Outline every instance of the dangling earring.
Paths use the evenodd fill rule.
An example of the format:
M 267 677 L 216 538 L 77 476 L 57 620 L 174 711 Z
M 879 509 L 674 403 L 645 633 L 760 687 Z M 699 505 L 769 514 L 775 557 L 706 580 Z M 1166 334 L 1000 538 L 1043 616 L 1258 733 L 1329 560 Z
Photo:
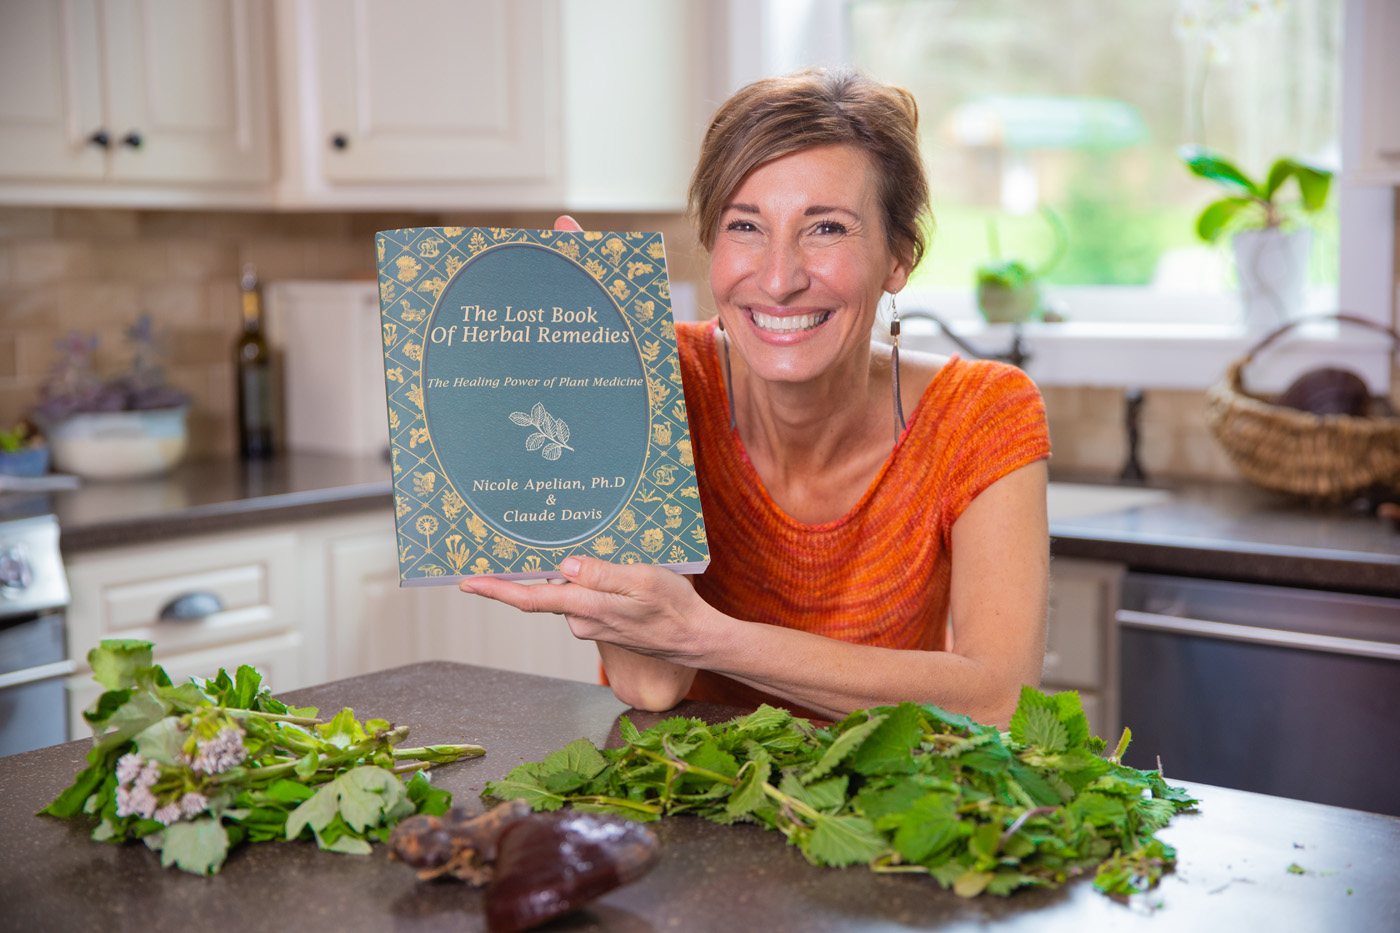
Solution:
M 894 410 L 896 423 L 896 444 L 903 431 L 907 430 L 907 426 L 902 409 L 899 363 L 899 345 L 900 325 L 895 297 L 892 293 L 891 298 L 891 306 L 892 318 L 890 325 L 890 335 L 892 339 L 892 381 Z

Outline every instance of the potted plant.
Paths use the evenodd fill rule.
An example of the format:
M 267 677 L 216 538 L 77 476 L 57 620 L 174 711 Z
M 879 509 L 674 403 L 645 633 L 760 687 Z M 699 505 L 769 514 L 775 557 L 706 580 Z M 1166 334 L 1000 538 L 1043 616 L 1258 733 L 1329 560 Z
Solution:
M 93 363 L 98 338 L 73 332 L 56 343 L 60 355 L 30 415 L 49 439 L 55 469 L 92 479 L 125 478 L 162 473 L 178 463 L 187 448 L 186 415 L 190 399 L 185 393 L 166 385 L 159 365 L 155 331 L 148 316 L 144 316 L 125 332 L 133 353 L 128 370 L 111 378 L 100 378 Z
M 1247 328 L 1254 330 L 1272 329 L 1302 314 L 1312 236 L 1306 221 L 1326 204 L 1333 172 L 1298 158 L 1283 157 L 1275 161 L 1262 182 L 1252 179 L 1224 155 L 1199 146 L 1184 146 L 1178 153 L 1191 173 L 1222 185 L 1230 194 L 1205 206 L 1197 220 L 1196 231 L 1201 240 L 1212 243 L 1231 233 Z M 1286 200 L 1282 194 L 1288 179 L 1295 179 L 1298 199 Z
M 41 476 L 47 472 L 49 463 L 49 449 L 43 437 L 28 420 L 21 420 L 11 430 L 0 430 L 0 474 L 12 476 L 31 477 Z
M 1054 233 L 1055 243 L 1050 257 L 1036 267 L 1019 258 L 1002 258 L 995 218 L 987 219 L 988 245 L 991 258 L 976 267 L 976 297 L 978 309 L 989 323 L 1015 323 L 1026 321 L 1043 310 L 1040 283 L 1063 255 L 1067 238 L 1062 221 L 1049 207 L 1041 206 L 1041 212 Z

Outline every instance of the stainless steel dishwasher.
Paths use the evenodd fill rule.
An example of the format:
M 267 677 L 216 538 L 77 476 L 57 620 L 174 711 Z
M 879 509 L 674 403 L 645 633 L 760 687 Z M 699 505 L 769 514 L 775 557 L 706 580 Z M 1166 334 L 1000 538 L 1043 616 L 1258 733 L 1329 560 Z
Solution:
M 1118 620 L 1121 720 L 1134 731 L 1125 761 L 1141 769 L 1161 765 L 1168 777 L 1400 816 L 1400 599 L 1281 587 L 1184 578 L 1133 572 L 1125 577 Z

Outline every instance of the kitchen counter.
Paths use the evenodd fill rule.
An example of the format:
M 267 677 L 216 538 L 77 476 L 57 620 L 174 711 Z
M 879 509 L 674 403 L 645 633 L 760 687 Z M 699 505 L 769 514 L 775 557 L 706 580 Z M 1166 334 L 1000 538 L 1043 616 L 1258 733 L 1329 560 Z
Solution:
M 1374 517 L 1340 508 L 1316 508 L 1242 484 L 1181 484 L 1172 488 L 1169 501 L 1051 521 L 1053 555 L 1112 561 L 1147 571 L 1400 595 L 1400 533 Z M 76 490 L 51 495 L 66 554 L 115 545 L 135 544 L 392 506 L 389 464 L 384 458 L 297 454 L 247 466 L 231 460 L 187 463 L 166 477 L 130 482 L 91 483 Z
M 1400 819 L 1195 784 L 1202 810 L 1176 818 L 1160 836 L 1179 850 L 1178 868 L 1155 890 L 1119 904 L 1099 894 L 1087 878 L 1055 890 L 1026 890 L 1008 898 L 960 899 L 925 877 L 812 867 L 778 834 L 749 825 L 719 826 L 684 816 L 653 823 L 662 843 L 662 858 L 651 874 L 552 926 L 549 930 L 803 930 L 1167 930 L 1310 929 L 1375 930 L 1400 928 L 1400 889 L 1392 880 L 1400 855 Z M 157 855 L 140 845 L 115 846 L 91 841 L 86 824 L 31 815 L 66 787 L 81 766 L 88 742 L 76 742 L 0 759 L 0 893 L 6 928 L 30 930 L 186 931 L 198 927 L 353 931 L 483 929 L 482 893 L 455 882 L 419 883 L 407 867 L 386 860 L 383 845 L 366 857 L 322 853 L 309 843 L 248 845 L 233 852 L 219 875 L 207 879 L 160 867 Z M 484 784 L 583 735 L 596 744 L 619 744 L 617 721 L 624 708 L 604 687 L 432 661 L 290 693 L 287 700 L 331 712 L 344 705 L 409 727 L 413 743 L 473 741 L 485 745 L 486 756 L 435 769 L 435 783 L 453 792 L 457 803 L 475 807 Z M 719 720 L 738 711 L 687 703 L 675 712 Z M 635 723 L 645 728 L 660 717 L 632 712 Z

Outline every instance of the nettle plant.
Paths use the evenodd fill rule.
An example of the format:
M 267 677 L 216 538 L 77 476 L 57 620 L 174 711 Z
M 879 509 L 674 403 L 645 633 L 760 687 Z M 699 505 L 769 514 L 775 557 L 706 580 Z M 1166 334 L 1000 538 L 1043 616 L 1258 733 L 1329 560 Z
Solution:
M 1207 205 L 1197 219 L 1196 230 L 1199 237 L 1206 242 L 1216 242 L 1224 233 L 1245 230 L 1295 227 L 1325 206 L 1333 176 L 1331 171 L 1301 159 L 1284 157 L 1275 161 L 1262 182 L 1249 177 L 1233 162 L 1218 152 L 1199 146 L 1183 146 L 1178 153 L 1185 166 L 1195 175 L 1215 182 L 1229 191 L 1229 195 Z M 1298 196 L 1297 200 L 1287 200 L 1281 195 L 1289 178 L 1295 179 Z

